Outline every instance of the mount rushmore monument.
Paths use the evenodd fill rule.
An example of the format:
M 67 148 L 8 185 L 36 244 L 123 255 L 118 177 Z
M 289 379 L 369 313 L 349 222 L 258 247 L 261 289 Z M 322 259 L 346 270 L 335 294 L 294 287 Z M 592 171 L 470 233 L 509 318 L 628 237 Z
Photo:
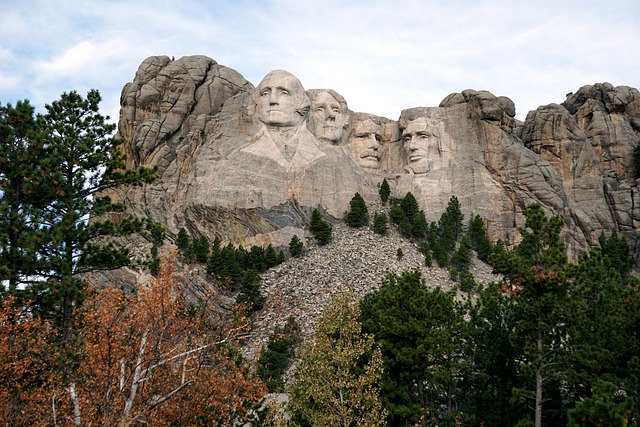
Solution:
M 282 70 L 271 71 L 255 87 L 236 71 L 204 56 L 190 56 L 175 60 L 165 56 L 152 56 L 141 64 L 133 81 L 123 87 L 118 132 L 125 142 L 128 167 L 157 166 L 160 178 L 152 184 L 121 190 L 117 197 L 126 202 L 131 212 L 163 223 L 170 239 L 183 227 L 191 233 L 245 245 L 287 245 L 294 233 L 303 238 L 313 209 L 318 208 L 328 217 L 341 219 L 356 191 L 371 203 L 378 200 L 378 186 L 386 177 L 396 198 L 412 192 L 430 221 L 437 220 L 453 194 L 459 199 L 466 219 L 473 213 L 483 217 L 490 236 L 511 245 L 520 239 L 516 228 L 523 225 L 522 208 L 534 202 L 541 204 L 548 213 L 561 215 L 566 225 L 563 237 L 572 256 L 597 243 L 600 232 L 619 231 L 637 254 L 640 208 L 634 199 L 639 187 L 633 171 L 633 150 L 640 142 L 640 93 L 634 88 L 600 83 L 582 87 L 559 104 L 552 103 L 529 112 L 524 123 L 515 119 L 515 106 L 509 98 L 474 89 L 447 95 L 439 105 L 404 109 L 396 121 L 369 113 L 350 111 L 346 100 L 332 89 L 306 89 L 294 75 Z

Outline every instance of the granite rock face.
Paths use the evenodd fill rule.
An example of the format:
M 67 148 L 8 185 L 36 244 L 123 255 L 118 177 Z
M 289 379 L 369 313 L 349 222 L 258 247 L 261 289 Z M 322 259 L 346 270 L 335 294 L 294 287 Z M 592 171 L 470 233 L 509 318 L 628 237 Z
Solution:
M 636 250 L 640 211 L 634 199 L 638 187 L 633 168 L 633 150 L 640 140 L 640 95 L 636 89 L 604 83 L 583 87 L 560 104 L 549 104 L 529 113 L 524 123 L 516 121 L 513 101 L 484 91 L 467 90 L 447 96 L 437 107 L 419 107 L 403 110 L 398 120 L 349 111 L 346 99 L 330 89 L 305 90 L 297 78 L 282 70 L 271 71 L 256 88 L 235 71 L 201 55 L 172 60 L 167 57 L 150 57 L 142 63 L 134 79 L 122 90 L 119 135 L 125 139 L 128 166 L 157 166 L 161 178 L 153 184 L 124 190 L 118 194 L 132 212 L 164 223 L 170 241 L 182 226 L 191 233 L 247 245 L 287 245 L 293 234 L 304 237 L 312 209 L 319 208 L 328 218 L 341 219 L 356 191 L 368 201 L 377 199 L 377 185 L 386 177 L 396 198 L 412 191 L 430 221 L 438 219 L 452 195 L 458 196 L 467 220 L 472 213 L 484 218 L 491 236 L 511 244 L 518 242 L 517 227 L 524 224 L 522 212 L 526 205 L 539 202 L 548 212 L 562 215 L 566 224 L 565 240 L 572 256 L 596 243 L 600 233 L 618 230 Z

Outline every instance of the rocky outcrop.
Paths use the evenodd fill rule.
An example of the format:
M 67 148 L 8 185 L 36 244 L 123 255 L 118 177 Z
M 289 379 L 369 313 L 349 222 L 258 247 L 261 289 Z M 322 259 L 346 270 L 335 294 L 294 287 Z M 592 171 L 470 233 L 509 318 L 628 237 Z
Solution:
M 269 74 L 256 88 L 238 73 L 201 55 L 172 60 L 167 57 L 151 57 L 142 63 L 133 81 L 123 88 L 119 132 L 124 139 L 129 166 L 157 166 L 161 178 L 153 184 L 129 189 L 118 194 L 132 212 L 164 223 L 170 241 L 183 226 L 191 233 L 246 245 L 259 244 L 286 245 L 294 234 L 304 237 L 311 211 L 319 207 L 327 216 L 340 219 L 356 191 L 370 202 L 377 198 L 377 185 L 386 177 L 396 198 L 411 190 L 430 220 L 437 220 L 452 195 L 457 195 L 467 219 L 473 213 L 484 217 L 491 236 L 511 244 L 518 242 L 517 227 L 523 225 L 522 209 L 530 203 L 540 203 L 548 213 L 561 214 L 566 224 L 565 240 L 573 256 L 596 243 L 600 233 L 618 230 L 636 250 L 640 211 L 634 198 L 638 188 L 633 169 L 633 150 L 640 140 L 640 95 L 636 89 L 608 84 L 585 85 L 560 104 L 549 104 L 529 113 L 524 123 L 516 121 L 513 101 L 484 91 L 467 90 L 447 96 L 437 107 L 418 107 L 404 110 L 397 121 L 349 111 L 344 98 L 329 89 L 304 90 L 300 81 L 280 69 Z

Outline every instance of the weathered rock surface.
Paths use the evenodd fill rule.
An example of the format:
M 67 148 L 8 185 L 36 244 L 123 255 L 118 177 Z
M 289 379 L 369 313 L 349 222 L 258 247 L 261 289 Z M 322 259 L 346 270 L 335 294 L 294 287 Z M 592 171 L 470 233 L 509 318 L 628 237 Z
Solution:
M 549 213 L 560 214 L 566 223 L 565 240 L 573 256 L 596 243 L 600 233 L 616 230 L 626 237 L 636 253 L 640 211 L 634 199 L 639 187 L 633 172 L 633 150 L 640 140 L 640 95 L 637 89 L 605 83 L 582 87 L 560 104 L 549 104 L 529 113 L 524 123 L 516 121 L 513 101 L 484 91 L 467 90 L 447 96 L 438 107 L 418 107 L 403 111 L 398 121 L 381 118 L 369 122 L 371 143 L 356 144 L 355 122 L 363 120 L 363 114 L 348 111 L 345 99 L 334 93 L 336 110 L 321 110 L 331 105 L 331 91 L 315 90 L 310 102 L 298 80 L 284 72 L 275 73 L 294 88 L 291 94 L 298 103 L 291 112 L 297 123 L 267 118 L 271 106 L 284 105 L 284 101 L 266 99 L 274 96 L 279 86 L 263 82 L 255 88 L 238 73 L 203 56 L 192 56 L 173 61 L 166 57 L 151 57 L 142 63 L 132 83 L 128 83 L 122 91 L 119 133 L 125 140 L 129 166 L 158 166 L 161 178 L 155 183 L 120 193 L 132 212 L 164 223 L 171 241 L 182 226 L 193 235 L 217 236 L 243 245 L 264 244 L 286 245 L 293 234 L 304 236 L 311 211 L 317 207 L 338 220 L 357 191 L 369 202 L 377 199 L 377 185 L 386 177 L 396 198 L 411 190 L 430 220 L 437 220 L 452 195 L 457 196 L 467 217 L 473 213 L 485 218 L 491 236 L 510 244 L 518 242 L 517 227 L 523 225 L 522 209 L 530 203 L 539 202 Z M 307 126 L 308 111 L 315 111 L 313 126 Z M 365 152 L 361 158 L 356 151 L 360 145 Z M 322 105 L 313 104 L 322 97 Z

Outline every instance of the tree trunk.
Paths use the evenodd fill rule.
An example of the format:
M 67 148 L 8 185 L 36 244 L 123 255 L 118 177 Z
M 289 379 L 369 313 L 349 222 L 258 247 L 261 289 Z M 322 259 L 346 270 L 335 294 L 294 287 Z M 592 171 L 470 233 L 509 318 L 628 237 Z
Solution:
M 541 427 L 542 425 L 541 416 L 542 418 L 542 404 L 543 392 L 542 387 L 543 383 L 542 368 L 542 362 L 543 361 L 539 360 L 539 364 L 536 368 L 536 386 L 535 409 L 535 427 Z M 539 353 L 538 357 L 541 358 L 542 350 L 542 335 L 541 331 L 538 331 L 537 349 Z

